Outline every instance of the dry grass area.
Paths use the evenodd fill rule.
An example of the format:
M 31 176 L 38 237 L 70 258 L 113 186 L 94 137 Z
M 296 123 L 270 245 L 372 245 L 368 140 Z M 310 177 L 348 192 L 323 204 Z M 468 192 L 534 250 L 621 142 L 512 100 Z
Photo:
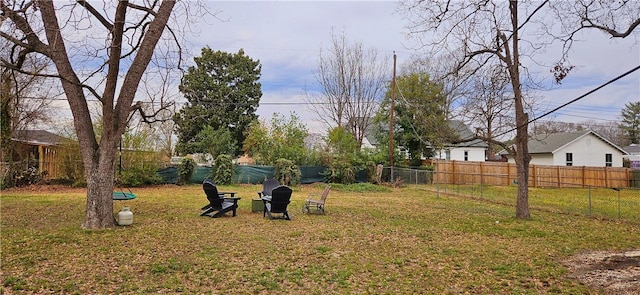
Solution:
M 251 200 L 261 188 L 255 185 L 221 187 L 220 191 L 236 191 L 241 198 L 238 216 L 213 219 L 199 216 L 199 208 L 207 203 L 200 186 L 169 186 L 132 189 L 137 196 L 136 200 L 115 202 L 115 212 L 127 205 L 134 213 L 134 225 L 98 231 L 87 231 L 80 229 L 84 213 L 85 190 L 54 187 L 2 191 L 0 206 L 2 264 L 0 274 L 2 294 L 55 293 L 73 294 L 144 293 L 232 294 L 457 294 L 462 293 L 477 294 L 608 294 L 611 289 L 582 281 L 568 261 L 575 255 L 600 251 L 624 252 L 638 249 L 640 238 L 640 224 L 602 220 L 545 211 L 534 211 L 532 220 L 515 220 L 513 207 L 454 196 L 437 196 L 423 187 L 385 188 L 369 191 L 362 187 L 351 190 L 332 190 L 328 198 L 326 215 L 304 215 L 299 211 L 308 193 L 321 193 L 323 185 L 295 186 L 290 209 L 292 220 L 269 220 L 251 211 Z

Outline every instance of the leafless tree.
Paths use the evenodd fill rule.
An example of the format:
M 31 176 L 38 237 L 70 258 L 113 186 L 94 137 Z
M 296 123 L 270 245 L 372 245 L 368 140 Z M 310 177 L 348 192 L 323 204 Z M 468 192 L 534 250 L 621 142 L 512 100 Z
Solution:
M 10 139 L 15 130 L 23 130 L 36 127 L 41 124 L 49 122 L 52 110 L 50 106 L 52 102 L 49 97 L 55 96 L 59 88 L 54 79 L 50 79 L 40 76 L 27 75 L 8 67 L 3 67 L 0 71 L 0 95 L 2 114 L 2 148 L 5 155 L 12 154 L 11 150 L 13 145 Z M 50 61 L 44 58 L 36 56 L 27 56 L 22 63 L 22 68 L 30 72 L 37 73 L 44 73 L 50 65 Z M 16 48 L 9 42 L 4 39 L 0 39 L 0 59 L 7 59 Z
M 510 81 L 508 76 L 499 65 L 498 67 L 488 67 L 478 70 L 471 78 L 471 86 L 465 101 L 461 103 L 461 114 L 471 126 L 475 126 L 477 131 L 478 136 L 489 139 L 489 148 L 487 152 L 489 157 L 493 157 L 497 146 L 494 142 L 502 140 L 495 137 L 506 132 L 514 127 L 512 111 L 513 109 L 513 96 L 510 86 Z
M 134 2 L 122 1 L 105 1 L 100 5 L 82 0 L 71 2 L 36 1 L 0 1 L 1 20 L 13 25 L 1 27 L 0 36 L 14 45 L 15 49 L 10 57 L 1 59 L 2 66 L 28 74 L 35 74 L 24 69 L 21 64 L 26 57 L 33 55 L 45 56 L 53 62 L 55 70 L 42 76 L 59 78 L 74 119 L 74 125 L 80 147 L 87 183 L 86 213 L 82 228 L 95 229 L 114 226 L 112 195 L 116 156 L 118 144 L 132 114 L 137 111 L 146 119 L 153 120 L 155 114 L 167 106 L 166 102 L 158 102 L 158 106 L 152 113 L 142 112 L 142 98 L 137 96 L 139 86 L 150 64 L 161 65 L 168 68 L 172 65 L 166 61 L 179 58 L 180 49 L 180 33 L 169 26 L 176 2 L 171 0 Z M 100 125 L 91 116 L 89 106 L 92 100 L 98 103 L 101 109 Z M 95 125 L 103 126 L 99 137 L 94 129 Z M 171 48 L 155 51 L 159 47 L 173 43 Z M 38 34 L 40 28 L 44 29 L 44 34 Z M 4 30 L 12 26 L 17 30 Z M 160 63 L 160 57 L 166 62 Z M 188 10 L 189 4 L 183 7 Z
M 605 122 L 600 122 L 592 120 L 588 120 L 580 123 L 582 125 L 587 129 L 592 130 L 611 142 L 619 146 L 620 147 L 624 147 L 630 144 L 629 140 L 625 137 L 624 130 L 620 126 L 618 122 L 611 121 Z
M 624 37 L 637 26 L 638 12 L 637 1 L 575 1 L 585 8 L 566 13 L 560 8 L 565 4 L 570 7 L 574 2 L 550 1 L 532 2 L 477 0 L 456 1 L 444 0 L 434 2 L 406 0 L 400 8 L 412 19 L 409 28 L 412 34 L 420 39 L 430 55 L 446 55 L 455 52 L 459 57 L 450 72 L 454 74 L 464 73 L 471 74 L 487 65 L 499 64 L 508 75 L 514 98 L 513 102 L 516 128 L 515 142 L 514 146 L 506 146 L 515 159 L 517 170 L 518 189 L 516 204 L 516 218 L 530 219 L 528 199 L 528 183 L 530 156 L 527 148 L 529 115 L 526 111 L 527 102 L 523 94 L 527 79 L 530 79 L 527 63 L 535 63 L 535 52 L 546 49 L 550 41 L 533 37 L 525 41 L 522 32 L 540 31 L 543 35 L 565 40 L 565 50 L 560 54 L 562 58 L 551 70 L 559 83 L 573 68 L 563 63 L 573 40 L 573 32 L 591 28 L 595 28 L 608 33 L 613 37 Z M 557 18 L 568 21 L 563 22 L 565 35 L 555 34 L 554 27 L 545 25 L 549 19 L 547 12 L 555 10 L 558 14 Z M 616 29 L 618 24 L 624 24 L 620 35 Z M 622 12 L 626 14 L 620 21 L 616 16 Z M 606 3 L 599 7 L 592 6 L 596 3 Z M 626 19 L 632 20 L 627 29 Z M 605 9 L 604 13 L 598 9 Z
M 571 132 L 584 130 L 583 126 L 577 123 L 566 122 L 552 121 L 542 121 L 540 120 L 533 123 L 532 129 L 532 133 L 536 135 L 551 134 L 556 133 L 567 132 Z
M 336 126 L 345 128 L 353 134 L 361 146 L 365 130 L 372 123 L 372 119 L 384 94 L 387 78 L 385 69 L 378 60 L 376 51 L 371 50 L 365 51 L 361 43 L 349 43 L 344 34 L 338 36 L 332 31 L 331 46 L 328 50 L 321 52 L 318 67 L 315 73 L 316 79 L 322 89 L 322 93 L 318 95 L 307 95 L 307 99 L 310 103 L 311 109 L 317 114 L 318 118 L 329 127 Z
M 533 134 L 548 134 L 564 132 L 575 132 L 579 131 L 592 130 L 611 142 L 621 147 L 623 147 L 629 144 L 625 139 L 624 132 L 620 127 L 618 122 L 615 121 L 601 122 L 593 120 L 585 120 L 587 121 L 573 122 L 547 121 L 538 121 L 534 122 L 532 130 Z
M 605 37 L 616 38 L 638 37 L 638 30 L 636 30 L 640 24 L 640 1 L 631 0 L 611 1 L 578 0 L 568 1 L 547 1 L 549 8 L 549 14 L 553 16 L 541 23 L 541 33 L 551 36 L 562 43 L 563 53 L 556 65 L 552 70 L 556 77 L 562 79 L 573 67 L 569 59 L 570 51 L 575 42 L 580 42 L 580 32 L 596 30 L 602 32 Z

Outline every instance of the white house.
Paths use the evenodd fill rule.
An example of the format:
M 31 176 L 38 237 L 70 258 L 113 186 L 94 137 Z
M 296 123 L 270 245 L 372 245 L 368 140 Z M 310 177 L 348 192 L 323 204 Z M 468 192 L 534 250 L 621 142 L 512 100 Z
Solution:
M 443 149 L 435 153 L 433 158 L 436 159 L 463 161 L 473 161 L 484 162 L 486 158 L 486 153 L 489 145 L 483 141 L 478 139 L 475 139 L 470 141 L 449 145 Z M 460 140 L 470 139 L 474 137 L 474 135 L 468 127 L 462 121 L 456 120 L 449 120 L 449 127 L 456 132 Z
M 487 144 L 481 140 L 477 139 L 456 144 L 450 144 L 441 150 L 434 153 L 433 159 L 441 159 L 461 161 L 485 161 L 486 157 L 486 152 L 488 148 Z M 454 120 L 449 120 L 449 126 L 457 135 L 460 140 L 473 138 L 475 136 L 468 127 L 462 121 Z M 386 143 L 380 143 L 373 137 L 370 129 L 368 129 L 363 139 L 362 148 L 374 148 L 381 144 L 388 144 Z M 403 147 L 398 147 L 401 153 L 408 157 L 409 157 L 408 151 Z
M 585 131 L 549 134 L 541 135 L 535 135 L 528 141 L 528 149 L 531 156 L 531 160 L 530 164 L 539 165 L 574 166 L 603 167 L 623 167 L 623 155 L 627 155 L 627 152 L 591 130 Z M 507 155 L 509 163 L 514 163 L 513 156 Z M 505 154 L 504 150 L 501 154 Z

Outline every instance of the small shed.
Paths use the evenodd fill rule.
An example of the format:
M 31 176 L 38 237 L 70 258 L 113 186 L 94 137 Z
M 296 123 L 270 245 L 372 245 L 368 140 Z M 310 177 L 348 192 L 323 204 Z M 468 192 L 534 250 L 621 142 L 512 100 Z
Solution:
M 11 156 L 14 161 L 25 161 L 27 167 L 37 167 L 39 173 L 47 171 L 49 177 L 56 178 L 60 172 L 57 165 L 59 155 L 64 143 L 71 140 L 45 130 L 18 130 L 13 132 L 12 140 L 15 145 L 15 154 Z

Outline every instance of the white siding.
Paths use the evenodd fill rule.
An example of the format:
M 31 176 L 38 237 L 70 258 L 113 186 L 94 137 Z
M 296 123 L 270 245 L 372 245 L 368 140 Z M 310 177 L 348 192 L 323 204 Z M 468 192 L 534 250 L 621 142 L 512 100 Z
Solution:
M 464 152 L 467 151 L 468 155 L 467 161 L 485 162 L 485 152 L 486 148 L 480 147 L 458 147 L 449 149 L 449 160 L 446 156 L 447 151 L 443 150 L 436 154 L 433 158 L 436 158 L 446 160 L 465 161 Z
M 605 154 L 612 154 L 612 167 L 622 167 L 623 163 L 622 158 L 622 152 L 592 134 L 589 134 L 554 152 L 554 165 L 566 166 L 566 153 L 573 153 L 573 166 L 605 167 Z
M 623 167 L 623 155 L 621 151 L 610 145 L 596 136 L 589 134 L 564 147 L 559 149 L 553 154 L 531 154 L 532 158 L 530 164 L 539 165 L 549 165 L 566 166 L 566 153 L 573 153 L 573 166 L 605 167 L 605 154 L 612 154 L 612 167 Z M 509 156 L 508 163 L 515 163 L 513 157 Z
M 530 164 L 537 165 L 558 165 L 554 163 L 554 158 L 552 154 L 532 154 L 531 156 L 531 160 Z
M 550 154 L 531 154 L 531 159 L 530 164 L 537 165 L 557 165 L 554 162 L 553 155 L 549 153 Z M 507 163 L 515 164 L 515 159 L 511 156 L 509 154 Z
M 375 149 L 375 146 L 371 144 L 369 140 L 365 137 L 362 139 L 362 143 L 361 148 L 366 149 Z

